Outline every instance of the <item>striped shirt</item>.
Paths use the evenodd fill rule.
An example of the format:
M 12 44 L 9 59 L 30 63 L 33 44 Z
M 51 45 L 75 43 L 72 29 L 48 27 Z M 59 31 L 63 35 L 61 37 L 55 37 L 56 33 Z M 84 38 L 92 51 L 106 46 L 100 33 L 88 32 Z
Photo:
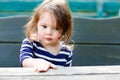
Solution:
M 48 61 L 58 66 L 62 66 L 67 67 L 72 65 L 72 57 L 73 55 L 71 50 L 67 48 L 63 41 L 61 42 L 62 44 L 62 46 L 58 54 L 56 55 L 54 55 L 45 49 L 40 43 L 40 42 L 35 41 L 31 42 L 26 38 L 25 38 L 22 43 L 22 45 L 20 51 L 20 64 L 22 64 L 23 60 L 25 60 L 27 58 L 40 58 Z

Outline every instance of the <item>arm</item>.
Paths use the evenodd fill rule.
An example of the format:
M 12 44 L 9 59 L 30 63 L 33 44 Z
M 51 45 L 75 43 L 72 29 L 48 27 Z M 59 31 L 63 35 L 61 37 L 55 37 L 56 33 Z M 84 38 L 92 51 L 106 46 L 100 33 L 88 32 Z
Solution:
M 43 72 L 44 72 L 48 70 L 50 68 L 56 69 L 56 66 L 53 64 L 47 61 L 42 59 L 28 58 L 24 60 L 23 63 L 23 67 L 32 67 L 36 70 L 34 71 Z
M 35 68 L 35 71 L 43 72 L 48 70 L 50 68 L 55 68 L 57 67 L 53 64 L 45 60 L 38 58 L 34 58 L 33 51 L 33 47 L 31 43 L 28 39 L 24 39 L 26 40 L 23 40 L 20 52 L 20 62 L 23 67 L 31 67 Z

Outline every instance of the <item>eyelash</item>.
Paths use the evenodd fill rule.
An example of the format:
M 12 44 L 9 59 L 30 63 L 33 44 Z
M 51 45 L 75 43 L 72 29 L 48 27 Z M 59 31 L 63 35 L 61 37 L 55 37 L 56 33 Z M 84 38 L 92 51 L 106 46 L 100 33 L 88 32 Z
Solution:
M 42 25 L 43 28 L 47 28 L 47 26 Z
M 43 25 L 42 26 L 43 28 L 47 28 L 47 26 Z M 59 28 L 54 28 L 55 30 L 59 30 Z

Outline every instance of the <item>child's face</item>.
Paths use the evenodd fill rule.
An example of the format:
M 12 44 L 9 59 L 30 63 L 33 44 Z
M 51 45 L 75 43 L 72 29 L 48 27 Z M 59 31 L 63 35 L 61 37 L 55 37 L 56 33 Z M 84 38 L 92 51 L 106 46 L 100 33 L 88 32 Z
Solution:
M 41 44 L 46 45 L 56 45 L 59 41 L 62 35 L 62 31 L 60 27 L 57 26 L 57 23 L 54 15 L 49 13 L 50 12 L 44 12 L 40 17 L 39 21 L 38 22 L 37 29 L 38 27 L 38 39 L 40 40 Z

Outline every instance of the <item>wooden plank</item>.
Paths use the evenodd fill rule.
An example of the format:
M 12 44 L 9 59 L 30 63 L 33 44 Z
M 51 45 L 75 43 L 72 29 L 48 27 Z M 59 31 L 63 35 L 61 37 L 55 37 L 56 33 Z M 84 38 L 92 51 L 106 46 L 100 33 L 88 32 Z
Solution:
M 42 79 L 43 80 L 56 80 L 56 77 L 59 80 L 65 80 L 63 79 L 68 80 L 68 79 L 71 80 L 81 80 L 79 79 L 86 80 L 108 80 L 106 79 L 113 80 L 119 80 L 120 78 L 120 67 L 119 65 L 117 66 L 91 66 L 87 67 L 89 66 L 79 67 L 68 67 L 62 68 L 64 67 L 60 67 L 56 70 L 52 70 L 51 68 L 48 72 L 42 73 L 34 72 L 34 69 L 32 68 L 0 68 L 0 79 L 3 80 L 22 80 L 20 79 L 25 80 L 38 80 Z
M 119 55 L 120 46 L 115 46 L 117 45 L 112 46 L 106 45 L 75 45 L 75 48 L 73 52 L 73 66 L 85 66 L 100 65 L 120 65 L 120 53 Z M 0 44 L 0 49 L 2 56 L 0 56 L 0 67 L 11 67 L 20 66 L 19 63 L 19 58 L 20 44 L 16 44 L 10 43 L 12 44 Z
M 74 17 L 74 27 L 73 36 L 71 40 L 74 40 L 76 44 L 77 43 L 109 43 L 118 44 L 120 43 L 120 39 L 119 35 L 120 33 L 120 17 L 108 18 L 102 18 L 98 19 L 94 18 L 88 18 Z
M 85 44 L 87 45 L 82 44 L 78 45 L 79 44 L 76 44 L 74 49 L 73 52 L 73 66 L 86 66 L 101 65 L 120 65 L 120 53 L 119 55 L 120 49 L 120 45 L 91 45 Z
M 119 38 L 120 31 L 119 33 L 120 28 L 119 25 L 120 25 L 119 21 L 120 23 L 120 19 L 119 17 L 113 18 L 102 19 L 88 18 L 74 17 L 74 31 L 73 36 L 71 40 L 74 40 L 76 44 L 77 43 L 106 43 L 113 43 L 117 44 L 118 43 L 119 45 L 120 41 L 120 36 Z M 23 31 L 23 27 L 27 22 L 29 18 L 28 16 L 16 16 L 16 17 L 0 18 L 0 41 L 8 41 L 6 40 L 13 41 L 21 41 L 24 37 Z M 17 34 L 14 34 L 15 33 Z M 79 37 L 76 37 L 77 36 Z
M 0 68 L 0 73 L 3 73 L 1 74 L 0 75 L 0 77 L 4 75 L 12 76 L 17 75 L 17 76 L 21 75 L 32 76 L 34 75 L 35 77 L 35 75 L 40 76 L 40 75 L 45 76 L 52 76 L 56 75 L 59 76 L 74 75 L 84 75 L 99 74 L 118 74 L 116 73 L 120 74 L 120 65 L 116 65 L 116 66 L 115 65 L 111 66 L 82 66 L 68 67 L 59 67 L 56 69 L 48 69 L 50 70 L 44 73 L 39 73 L 34 71 L 34 68 L 27 68 L 23 67 L 25 68 L 18 67 L 4 68 Z
M 8 17 L 0 18 L 0 42 L 21 42 L 23 40 L 24 36 L 23 32 L 24 34 L 24 32 L 23 26 L 27 23 L 28 19 L 28 16 L 11 16 L 13 17 Z
M 9 76 L 5 77 L 7 76 L 1 77 L 0 78 L 2 80 L 57 80 L 55 79 L 60 80 L 74 80 L 72 79 L 77 80 L 81 80 L 79 79 L 86 80 L 102 80 L 100 79 L 104 80 L 108 80 L 106 79 L 111 80 L 119 80 L 120 76 L 119 78 L 120 75 L 118 75 L 112 74 L 114 75 L 110 74 L 112 75 L 95 75 L 85 76 L 87 75 L 83 76 L 85 75 L 80 76 L 82 75 L 68 76 L 15 76 L 11 77 Z
M 120 19 L 119 17 L 113 18 L 102 19 L 88 18 L 74 17 L 74 31 L 73 36 L 71 40 L 74 40 L 76 44 L 77 43 L 112 43 L 119 44 L 120 42 L 120 36 L 119 38 L 120 31 L 119 33 L 120 29 L 120 25 L 119 21 L 120 23 Z M 29 19 L 29 17 L 27 16 L 15 16 L 17 17 L 13 16 L 15 17 L 1 18 L 0 19 L 0 41 L 8 41 L 6 40 L 13 41 L 21 41 L 24 37 L 23 31 L 23 27 L 27 22 Z M 79 37 L 76 37 L 77 36 Z
M 0 42 L 0 56 L 1 54 L 0 59 L 0 67 L 16 67 L 20 66 L 19 63 L 19 56 L 20 48 L 20 44 L 13 44 L 11 43 L 7 44 L 3 43 L 1 44 Z

